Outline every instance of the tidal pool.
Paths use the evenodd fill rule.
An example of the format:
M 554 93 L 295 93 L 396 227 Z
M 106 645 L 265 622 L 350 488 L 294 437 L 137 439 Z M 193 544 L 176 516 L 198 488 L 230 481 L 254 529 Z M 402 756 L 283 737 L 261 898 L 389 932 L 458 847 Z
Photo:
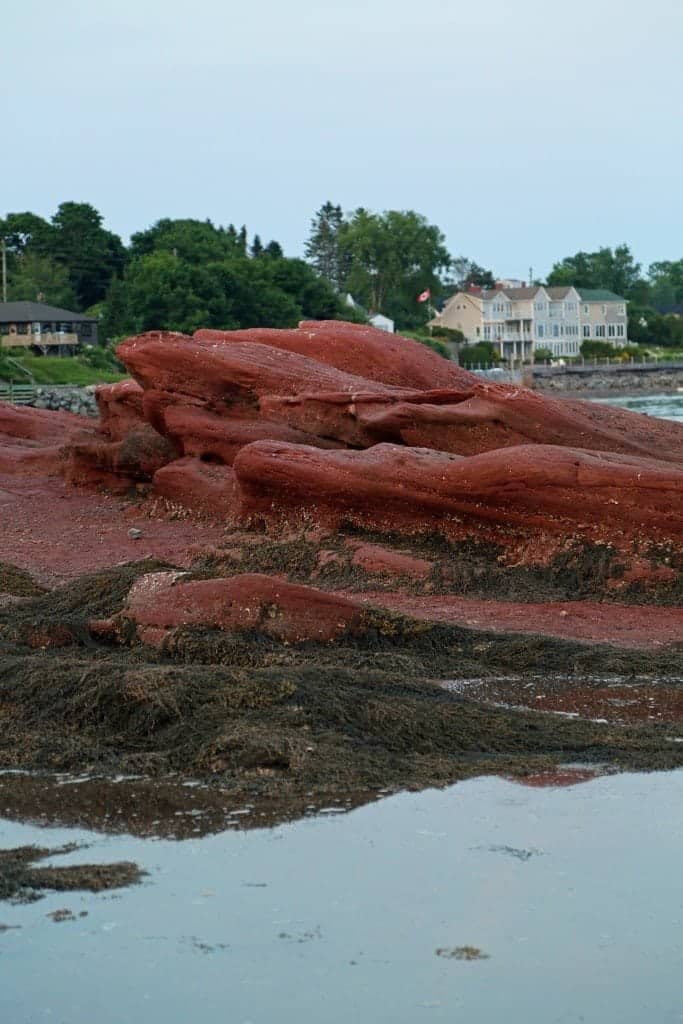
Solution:
M 57 892 L 31 904 L 0 903 L 0 1020 L 9 1024 L 136 1024 L 273 1024 L 346 1024 L 350 1021 L 407 1024 L 414 1022 L 656 1024 L 683 1020 L 683 770 L 668 773 L 607 775 L 568 788 L 535 788 L 496 778 L 477 778 L 446 789 L 396 795 L 342 814 L 330 813 L 267 829 L 234 830 L 178 841 L 100 834 L 76 829 L 41 827 L 0 819 L 0 848 L 88 843 L 88 848 L 53 859 L 50 863 L 133 861 L 148 873 L 140 885 L 101 894 Z

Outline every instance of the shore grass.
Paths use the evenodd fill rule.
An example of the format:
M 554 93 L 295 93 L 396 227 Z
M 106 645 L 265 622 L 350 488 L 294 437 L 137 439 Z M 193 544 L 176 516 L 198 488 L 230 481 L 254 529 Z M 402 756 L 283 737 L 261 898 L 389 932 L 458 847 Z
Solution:
M 0 380 L 17 384 L 34 383 L 41 385 L 66 385 L 83 386 L 102 383 L 113 383 L 128 376 L 118 366 L 113 358 L 106 361 L 105 365 L 93 366 L 84 355 L 70 357 L 23 355 L 6 359 L 0 353 Z

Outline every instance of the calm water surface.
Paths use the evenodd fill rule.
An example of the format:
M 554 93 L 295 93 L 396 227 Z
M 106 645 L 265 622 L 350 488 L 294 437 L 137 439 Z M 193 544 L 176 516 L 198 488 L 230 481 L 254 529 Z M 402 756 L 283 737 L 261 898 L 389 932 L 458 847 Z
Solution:
M 602 403 L 612 405 L 632 411 L 647 414 L 655 417 L 669 419 L 676 421 L 683 422 L 683 392 L 674 394 L 651 394 L 602 399 L 594 399 Z
M 22 928 L 0 931 L 0 1020 L 9 1024 L 134 1024 L 228 1024 L 406 1022 L 654 1024 L 683 1021 L 683 772 L 602 777 L 571 788 L 533 789 L 495 778 L 473 780 L 444 790 L 398 795 L 342 815 L 325 815 L 270 829 L 232 831 L 179 843 L 28 826 L 0 819 L 0 846 L 59 844 L 76 839 L 91 846 L 54 862 L 135 860 L 150 873 L 141 886 L 109 894 L 56 894 L 30 905 L 0 904 L 0 923 Z M 435 950 L 477 946 L 489 958 L 468 962 L 445 958 Z M 77 919 L 56 924 L 45 915 L 65 906 Z

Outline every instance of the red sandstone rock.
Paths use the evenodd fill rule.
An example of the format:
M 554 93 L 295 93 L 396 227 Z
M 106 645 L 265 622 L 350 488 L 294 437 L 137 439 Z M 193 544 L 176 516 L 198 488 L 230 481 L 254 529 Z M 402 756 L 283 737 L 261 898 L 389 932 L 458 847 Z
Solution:
M 97 388 L 95 394 L 100 416 L 100 428 L 114 441 L 122 440 L 130 431 L 135 429 L 145 422 L 143 411 L 143 400 L 144 390 L 135 380 L 125 380 L 120 382 L 101 386 Z
M 147 423 L 139 423 L 134 429 L 130 430 L 122 440 L 111 442 L 98 441 L 71 445 L 66 451 L 65 477 L 69 483 L 84 486 L 104 486 L 118 493 L 123 493 L 138 482 L 150 481 L 158 469 L 175 459 L 178 453 L 172 444 L 158 433 Z
M 384 440 L 467 455 L 530 442 L 641 455 L 683 463 L 683 426 L 583 402 L 549 398 L 526 389 L 489 383 L 459 370 L 418 344 L 375 331 L 330 323 L 293 331 L 259 330 L 232 332 L 199 331 L 193 338 L 167 333 L 152 333 L 127 340 L 119 349 L 120 356 L 145 387 L 144 416 L 163 434 L 171 417 L 180 426 L 186 404 L 204 407 L 204 414 L 232 419 L 266 420 L 282 424 L 275 439 L 283 437 L 284 428 L 358 447 L 368 447 Z M 242 430 L 245 440 L 259 433 L 256 425 Z M 350 367 L 368 372 L 366 378 L 337 367 Z M 240 439 L 230 446 L 230 459 Z M 390 369 L 395 363 L 399 368 L 392 377 Z M 198 422 L 199 408 L 192 413 Z
M 224 516 L 234 512 L 236 505 L 235 491 L 236 487 L 234 473 L 229 467 L 205 462 L 192 456 L 174 461 L 157 471 L 154 477 L 154 489 L 155 493 L 174 503 L 206 514 Z
M 224 579 L 185 581 L 182 573 L 160 572 L 141 577 L 131 589 L 126 606 L 117 619 L 91 623 L 91 627 L 98 636 L 110 636 L 117 623 L 133 621 L 143 642 L 159 645 L 170 630 L 183 626 L 200 625 L 231 631 L 256 630 L 288 643 L 312 640 L 327 642 L 360 627 L 364 609 L 359 602 L 309 587 L 290 584 L 281 580 L 258 574 L 246 574 Z
M 415 557 L 407 553 L 400 552 L 375 544 L 360 544 L 356 548 L 352 558 L 352 563 L 370 573 L 390 577 L 406 577 L 418 581 L 428 579 L 433 569 L 433 563 L 425 559 Z
M 266 397 L 260 402 L 264 413 L 284 420 L 293 427 L 313 432 L 322 431 L 355 446 L 366 447 L 385 441 L 467 455 L 523 444 L 551 444 L 650 457 L 683 464 L 683 426 L 621 411 L 614 417 L 602 407 L 592 403 L 549 398 L 525 389 L 479 382 L 467 391 L 423 392 L 412 396 L 363 393 L 349 397 L 343 394 L 328 394 Z
M 308 357 L 262 344 L 201 340 L 170 332 L 151 332 L 125 340 L 117 350 L 117 354 L 142 386 L 211 402 L 213 411 L 237 403 L 253 407 L 261 395 L 295 395 L 302 391 L 343 391 L 349 393 L 371 389 L 381 393 L 391 391 L 386 385 L 370 384 L 364 378 L 343 372 Z
M 18 406 L 5 402 L 0 402 L 0 445 L 9 438 L 30 440 L 52 445 L 62 444 L 74 437 L 96 436 L 96 431 L 91 419 L 69 413 Z
M 269 439 L 309 445 L 322 448 L 332 448 L 341 447 L 340 443 L 319 438 L 315 435 L 294 429 L 283 423 L 273 422 L 266 419 L 239 419 L 219 416 L 198 406 L 170 405 L 163 410 L 164 434 L 176 441 L 185 456 L 211 457 L 230 466 L 236 454 L 244 446 L 257 440 Z
M 64 461 L 63 455 L 65 444 L 76 439 L 85 442 L 98 436 L 96 429 L 90 419 L 67 413 L 16 406 L 8 403 L 0 402 L 0 472 L 22 476 L 40 474 L 57 474 L 62 472 Z
M 321 452 L 311 448 L 263 441 L 243 448 L 233 463 L 239 485 L 242 515 L 272 518 L 287 510 L 329 523 L 344 517 L 379 530 L 461 532 L 479 523 L 494 524 L 508 531 L 564 533 L 607 522 L 610 531 L 678 539 L 683 538 L 683 471 L 665 463 L 633 457 L 550 446 L 528 445 L 488 452 L 467 458 L 432 451 L 382 444 L 363 452 Z
M 420 343 L 367 326 L 338 321 L 303 321 L 297 330 L 282 330 L 261 328 L 227 332 L 211 330 L 198 330 L 193 336 L 196 340 L 257 343 L 300 354 L 341 370 L 369 380 L 411 389 L 460 388 L 477 381 L 476 376 L 438 355 Z
M 608 604 L 585 601 L 530 603 L 472 599 L 449 595 L 416 595 L 374 590 L 353 596 L 373 608 L 379 606 L 417 620 L 443 623 L 488 631 L 569 638 L 588 643 L 606 643 L 625 648 L 655 649 L 680 643 L 683 614 L 680 608 Z

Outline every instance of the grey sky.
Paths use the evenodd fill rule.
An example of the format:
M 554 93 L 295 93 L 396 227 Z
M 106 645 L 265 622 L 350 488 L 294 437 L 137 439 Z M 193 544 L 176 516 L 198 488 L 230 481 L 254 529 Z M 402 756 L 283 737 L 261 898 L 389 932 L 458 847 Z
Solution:
M 577 250 L 628 242 L 641 262 L 683 257 L 683 206 L 680 191 L 683 139 L 681 112 L 683 5 L 679 0 L 575 0 L 571 5 L 539 0 L 346 0 L 342 2 L 195 0 L 24 1 L 5 5 L 0 19 L 4 156 L 0 178 L 0 212 L 31 209 L 48 217 L 66 199 L 91 202 L 103 213 L 107 226 L 125 237 L 164 216 L 192 216 L 239 224 L 281 242 L 289 255 L 300 255 L 313 213 L 328 198 L 345 208 L 416 209 L 442 228 L 452 254 L 465 254 L 505 276 L 544 275 L 554 260 Z

